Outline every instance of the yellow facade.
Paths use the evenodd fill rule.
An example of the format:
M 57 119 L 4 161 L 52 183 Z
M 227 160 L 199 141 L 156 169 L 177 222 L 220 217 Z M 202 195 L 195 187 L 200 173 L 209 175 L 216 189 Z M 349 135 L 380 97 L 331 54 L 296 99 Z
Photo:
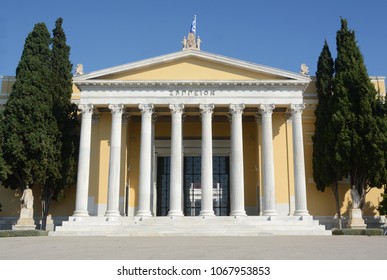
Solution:
M 225 82 L 266 80 L 273 81 L 281 79 L 291 80 L 273 72 L 266 73 L 243 67 L 238 68 L 230 63 L 219 63 L 195 57 L 190 57 L 170 61 L 144 64 L 140 63 L 131 68 L 113 73 L 102 72 L 89 80 L 130 81 L 194 81 L 221 81 Z M 294 208 L 294 180 L 292 123 L 288 119 L 286 103 L 274 112 L 272 118 L 274 163 L 275 167 L 275 197 L 277 210 L 284 215 L 292 215 Z M 97 104 L 99 112 L 94 118 L 92 124 L 89 197 L 89 211 L 91 215 L 103 216 L 106 209 L 108 189 L 110 143 L 112 116 L 105 106 Z M 124 116 L 121 139 L 120 210 L 122 214 L 133 215 L 138 205 L 141 113 L 132 105 L 128 117 Z M 264 195 L 262 185 L 262 126 L 257 116 L 257 109 L 250 106 L 243 115 L 243 138 L 245 206 L 249 215 L 259 215 L 262 208 L 261 200 Z M 303 142 L 304 146 L 307 200 L 307 206 L 310 214 L 319 217 L 333 217 L 336 211 L 333 196 L 328 187 L 324 193 L 317 191 L 313 181 L 312 160 L 314 125 L 315 119 L 314 112 L 317 102 L 314 80 L 312 80 L 305 92 L 305 99 L 308 103 L 303 113 Z M 220 106 L 214 114 L 213 128 L 213 140 L 226 141 L 230 139 L 230 124 L 227 119 L 228 111 L 227 106 Z M 164 106 L 159 105 L 154 130 L 155 141 L 169 141 L 171 137 L 170 110 Z M 0 202 L 3 206 L 0 217 L 17 217 L 20 209 L 20 194 L 4 188 L 0 188 Z M 183 122 L 183 140 L 193 141 L 201 139 L 201 124 L 198 110 L 187 110 L 186 115 L 192 117 Z M 52 216 L 64 217 L 71 216 L 74 212 L 76 191 L 75 186 L 67 191 L 65 201 L 52 203 L 51 211 Z M 364 212 L 365 216 L 378 216 L 377 208 L 380 198 L 380 190 L 374 189 L 367 194 L 367 206 Z M 344 216 L 349 208 L 350 199 L 348 182 L 341 182 L 340 187 L 341 211 Z M 2 79 L 1 96 L 5 96 L 11 92 L 13 78 Z M 380 93 L 385 95 L 384 77 L 376 77 L 371 79 Z M 35 197 L 35 215 L 39 216 L 41 211 L 39 202 L 40 190 L 33 189 Z M 82 101 L 81 91 L 74 86 L 73 102 L 78 103 Z

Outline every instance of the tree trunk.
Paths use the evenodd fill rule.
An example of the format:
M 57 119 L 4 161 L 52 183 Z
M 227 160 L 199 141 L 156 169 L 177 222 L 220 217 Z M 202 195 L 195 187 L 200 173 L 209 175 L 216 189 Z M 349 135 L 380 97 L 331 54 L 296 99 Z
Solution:
M 338 183 L 336 180 L 331 186 L 331 188 L 335 198 L 335 202 L 337 218 L 338 222 L 338 229 L 342 229 L 342 220 L 340 206 L 339 194 L 338 187 Z
M 46 230 L 47 221 L 47 217 L 49 212 L 50 205 L 52 200 L 52 191 L 49 190 L 46 185 L 43 185 L 42 204 L 42 223 L 41 230 Z

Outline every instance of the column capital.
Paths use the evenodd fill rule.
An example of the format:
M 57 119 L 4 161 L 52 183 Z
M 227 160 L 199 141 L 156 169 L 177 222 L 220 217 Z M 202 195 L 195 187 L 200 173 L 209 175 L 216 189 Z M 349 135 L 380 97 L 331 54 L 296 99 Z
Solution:
M 82 115 L 90 115 L 90 117 L 93 113 L 93 104 L 80 104 L 79 103 L 78 108 L 81 112 Z
M 108 107 L 111 111 L 112 115 L 118 115 L 116 116 L 121 115 L 122 115 L 124 109 L 124 105 L 122 104 L 109 104 Z
M 200 104 L 199 107 L 200 111 L 202 115 L 209 115 L 207 114 L 211 115 L 212 114 L 215 107 L 214 104 Z
M 175 114 L 180 114 L 184 113 L 184 104 L 170 104 L 169 106 L 169 110 L 170 109 L 172 114 L 174 115 Z
M 268 115 L 269 114 L 271 115 L 275 107 L 275 105 L 273 104 L 260 104 L 258 107 L 258 109 L 262 116 Z
M 291 104 L 290 107 L 290 111 L 292 115 L 298 114 L 302 114 L 302 112 L 305 108 L 305 104 Z
M 245 107 L 245 105 L 243 104 L 230 104 L 229 106 L 229 110 L 230 114 L 235 115 L 240 115 L 242 114 Z
M 153 113 L 154 105 L 152 104 L 139 104 L 138 107 L 141 111 L 143 113 L 147 114 L 151 114 Z

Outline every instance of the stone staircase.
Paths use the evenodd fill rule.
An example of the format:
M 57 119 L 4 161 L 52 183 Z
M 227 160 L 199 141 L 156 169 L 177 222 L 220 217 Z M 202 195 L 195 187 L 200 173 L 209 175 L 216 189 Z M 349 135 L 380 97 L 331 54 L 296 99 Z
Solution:
M 55 231 L 49 233 L 50 236 L 252 236 L 275 235 L 331 235 L 331 231 L 327 231 L 324 226 L 320 225 L 318 221 L 313 220 L 312 216 L 295 217 L 295 216 L 282 217 L 274 216 L 269 217 L 261 216 L 233 217 L 189 217 L 120 217 L 116 218 L 96 217 L 70 217 L 68 221 L 63 222 L 62 226 L 57 226 Z

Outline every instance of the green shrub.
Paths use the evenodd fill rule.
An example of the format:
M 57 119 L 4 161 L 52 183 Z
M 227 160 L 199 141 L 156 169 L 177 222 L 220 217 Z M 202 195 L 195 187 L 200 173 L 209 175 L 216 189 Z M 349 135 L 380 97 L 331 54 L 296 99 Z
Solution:
M 333 235 L 365 235 L 370 236 L 383 235 L 383 230 L 381 229 L 341 229 L 333 229 L 332 232 Z
M 3 237 L 21 237 L 38 236 L 48 236 L 48 231 L 36 230 L 0 230 L 0 238 Z

